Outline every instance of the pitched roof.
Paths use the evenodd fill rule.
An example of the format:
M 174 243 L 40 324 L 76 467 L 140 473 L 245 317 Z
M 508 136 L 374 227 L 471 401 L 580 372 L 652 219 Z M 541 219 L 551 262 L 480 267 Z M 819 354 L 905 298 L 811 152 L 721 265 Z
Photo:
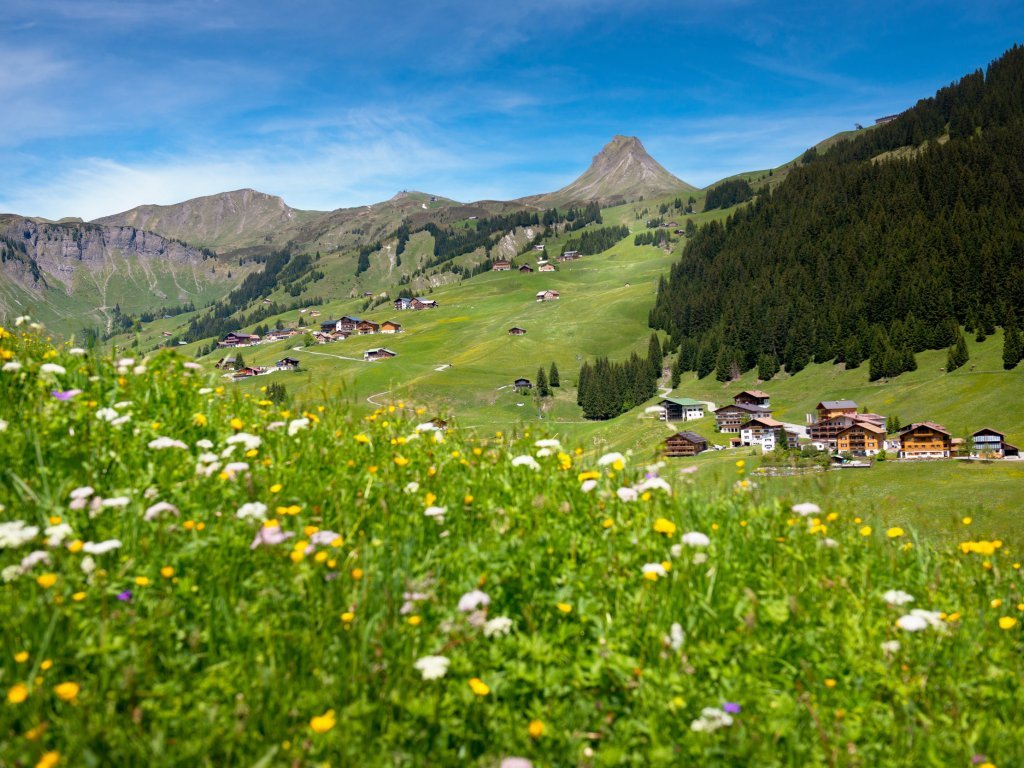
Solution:
M 1005 438 L 1005 433 L 1000 432 L 994 429 L 988 428 L 982 428 L 972 433 L 972 437 L 987 433 L 999 436 L 1001 438 Z
M 670 402 L 682 406 L 699 406 L 703 407 L 705 404 L 704 402 L 689 398 L 679 398 L 665 397 L 662 402 Z
M 921 427 L 926 427 L 944 434 L 949 435 L 951 434 L 945 427 L 936 423 L 927 421 L 923 422 L 913 423 L 899 430 L 897 434 L 902 435 Z
M 760 417 L 752 419 L 745 424 L 742 428 L 749 428 L 750 426 L 755 424 L 772 428 L 783 428 L 784 426 L 783 422 L 767 417 Z
M 666 441 L 675 438 L 682 438 L 693 443 L 708 443 L 707 439 L 691 431 L 681 431 L 683 432 L 678 432 L 674 435 L 666 439 Z
M 825 409 L 829 410 L 840 409 L 857 408 L 857 404 L 853 401 L 844 399 L 845 400 L 822 401 L 817 405 L 817 409 Z
M 756 398 L 768 398 L 771 396 L 769 394 L 763 391 L 759 390 L 745 390 L 740 392 L 735 396 L 746 394 Z
M 837 433 L 837 435 L 842 434 L 856 427 L 859 427 L 867 431 L 877 434 L 886 434 L 886 430 L 880 426 L 870 421 L 855 420 L 852 424 L 844 428 Z
M 771 412 L 771 410 L 762 406 L 739 404 L 731 403 L 714 410 L 715 413 L 729 409 L 739 409 L 754 414 L 767 414 Z

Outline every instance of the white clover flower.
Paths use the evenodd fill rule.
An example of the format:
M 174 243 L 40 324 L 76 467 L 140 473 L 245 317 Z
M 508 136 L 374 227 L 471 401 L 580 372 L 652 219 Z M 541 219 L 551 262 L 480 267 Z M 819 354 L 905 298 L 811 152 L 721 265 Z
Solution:
M 119 414 L 114 408 L 105 407 L 97 410 L 95 414 L 96 418 L 99 420 L 107 422 L 111 422 L 118 418 Z
M 483 627 L 483 632 L 486 637 L 500 636 L 507 635 L 511 632 L 513 625 L 512 619 L 504 616 L 500 616 L 493 619 L 486 621 Z
M 581 491 L 585 493 L 591 492 L 598 484 L 597 480 L 593 479 L 586 479 L 581 485 Z
M 227 438 L 226 444 L 233 446 L 242 442 L 246 451 L 255 449 L 260 447 L 262 442 L 261 437 L 244 432 L 239 432 Z M 221 456 L 231 455 L 228 451 L 224 451 Z
M 214 444 L 211 440 L 204 438 L 199 440 L 195 442 L 196 447 L 204 450 L 208 451 L 213 448 Z
M 419 483 L 415 481 L 409 481 L 404 488 L 404 492 L 407 494 L 413 494 L 417 493 L 420 487 Z
M 147 508 L 143 516 L 145 521 L 153 521 L 166 514 L 177 516 L 179 512 L 178 508 L 172 504 L 164 501 L 161 501 Z
M 616 492 L 618 498 L 624 502 L 630 502 L 635 501 L 639 498 L 639 494 L 635 489 L 626 487 L 620 487 Z
M 22 368 L 22 364 L 17 361 L 10 361 L 5 363 L 2 367 L 2 371 L 7 372 L 16 372 Z
M 819 514 L 821 511 L 819 505 L 809 502 L 803 502 L 792 506 L 792 511 L 801 516 L 806 517 L 810 515 Z
M 442 656 L 435 656 L 431 655 L 420 658 L 414 664 L 414 668 L 420 672 L 423 680 L 431 680 L 443 678 L 446 675 L 450 662 L 449 658 Z
M 687 532 L 682 535 L 681 542 L 685 545 L 691 547 L 706 547 L 710 545 L 710 540 L 708 536 L 700 532 Z
M 159 436 L 148 443 L 149 450 L 162 450 L 172 448 L 187 450 L 188 446 L 183 441 L 164 436 Z
M 66 373 L 66 369 L 61 365 L 53 363 L 45 363 L 40 366 L 40 373 L 61 375 Z
M 540 465 L 538 463 L 532 456 L 526 455 L 521 455 L 513 458 L 511 462 L 513 466 L 525 466 L 536 471 L 540 469 Z
M 613 452 L 602 455 L 598 460 L 598 466 L 605 466 L 613 464 L 616 462 L 620 462 L 625 463 L 625 457 L 620 452 Z
M 661 563 L 647 563 L 642 566 L 642 573 L 646 575 L 652 573 L 659 577 L 667 577 L 667 572 Z
M 728 713 L 721 709 L 712 707 L 707 707 L 702 709 L 700 717 L 694 720 L 691 724 L 691 730 L 697 732 L 713 732 L 723 727 L 731 726 L 734 722 L 732 716 Z
M 96 567 L 95 559 L 88 555 L 82 558 L 80 565 L 81 570 L 87 575 L 91 575 L 94 571 Z
M 0 523 L 0 549 L 17 548 L 32 540 L 38 534 L 40 529 L 35 526 L 29 526 L 24 521 L 17 520 Z
M 490 599 L 488 595 L 481 590 L 475 589 L 464 594 L 460 599 L 457 607 L 460 612 L 469 612 L 474 611 L 481 607 L 485 607 L 489 605 Z
M 243 504 L 237 511 L 235 516 L 239 519 L 249 519 L 264 520 L 268 509 L 267 505 L 261 502 L 250 502 Z
M 446 507 L 440 506 L 430 506 L 424 511 L 424 515 L 433 519 L 439 524 L 443 524 L 446 511 Z
M 121 496 L 119 497 L 113 497 L 101 500 L 101 506 L 104 508 L 118 508 L 127 506 L 131 501 L 129 497 Z
M 680 623 L 676 622 L 671 625 L 669 635 L 665 637 L 666 644 L 675 651 L 681 650 L 685 638 L 685 634 Z
M 677 543 L 670 546 L 670 553 L 671 557 L 675 558 L 679 558 L 682 553 L 682 545 Z
M 19 566 L 15 565 L 9 565 L 0 572 L 0 578 L 4 583 L 8 583 L 18 578 L 21 574 L 21 570 Z
M 288 424 L 287 431 L 288 436 L 291 437 L 295 435 L 300 431 L 308 428 L 310 424 L 310 420 L 307 418 L 292 419 Z
M 122 542 L 116 538 L 99 542 L 86 542 L 82 548 L 85 553 L 91 555 L 102 555 L 120 548 L 122 546 Z
M 65 523 L 61 523 L 56 525 L 51 525 L 44 530 L 44 534 L 47 538 L 46 540 L 47 546 L 54 547 L 58 546 L 74 532 L 71 526 Z
M 882 642 L 880 645 L 882 651 L 887 655 L 891 655 L 897 653 L 901 647 L 900 641 L 896 640 Z
M 882 594 L 882 599 L 891 606 L 900 606 L 912 602 L 916 599 L 907 592 L 900 590 L 889 590 Z

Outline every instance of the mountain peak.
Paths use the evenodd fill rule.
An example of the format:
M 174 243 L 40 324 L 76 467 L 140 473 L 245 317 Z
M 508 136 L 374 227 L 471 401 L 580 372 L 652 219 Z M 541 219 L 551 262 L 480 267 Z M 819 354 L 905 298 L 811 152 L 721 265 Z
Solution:
M 530 199 L 534 203 L 563 205 L 573 202 L 597 200 L 605 204 L 621 203 L 641 196 L 654 197 L 674 192 L 691 191 L 695 188 L 672 174 L 662 166 L 647 152 L 639 138 L 634 136 L 616 135 L 593 158 L 589 168 L 571 184 L 557 191 Z

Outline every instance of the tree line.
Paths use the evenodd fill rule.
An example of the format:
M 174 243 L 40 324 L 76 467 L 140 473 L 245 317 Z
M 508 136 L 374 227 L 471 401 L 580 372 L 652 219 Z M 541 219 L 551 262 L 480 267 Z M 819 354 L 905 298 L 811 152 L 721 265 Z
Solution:
M 612 362 L 606 357 L 598 357 L 593 365 L 585 361 L 580 369 L 577 387 L 577 403 L 582 408 L 584 417 L 589 419 L 602 420 L 613 418 L 651 398 L 657 392 L 657 381 L 661 374 L 663 358 L 661 345 L 656 334 L 651 334 L 647 357 L 641 357 L 634 351 L 628 360 L 621 362 Z

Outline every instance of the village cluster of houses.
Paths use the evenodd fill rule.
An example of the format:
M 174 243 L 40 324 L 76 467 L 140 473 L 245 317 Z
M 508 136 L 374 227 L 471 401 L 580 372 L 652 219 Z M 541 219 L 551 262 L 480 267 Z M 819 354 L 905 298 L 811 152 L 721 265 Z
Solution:
M 805 443 L 827 452 L 855 457 L 873 457 L 883 452 L 894 453 L 898 459 L 939 459 L 963 456 L 986 458 L 1019 458 L 1019 449 L 1007 442 L 1005 434 L 990 428 L 983 428 L 973 433 L 968 440 L 956 438 L 942 425 L 928 421 L 909 424 L 889 436 L 886 417 L 878 414 L 858 412 L 858 405 L 852 400 L 825 400 L 817 404 L 815 414 L 808 414 Z M 733 402 L 713 410 L 717 432 L 730 435 L 730 445 L 734 447 L 759 446 L 764 453 L 781 446 L 792 449 L 800 447 L 803 436 L 800 429 L 773 418 L 769 393 L 758 390 L 745 390 L 733 396 Z M 665 398 L 659 404 L 662 419 L 669 422 L 699 419 L 706 415 L 706 403 L 688 398 Z M 683 431 L 665 440 L 665 456 L 692 456 L 709 448 L 706 439 L 690 431 Z

